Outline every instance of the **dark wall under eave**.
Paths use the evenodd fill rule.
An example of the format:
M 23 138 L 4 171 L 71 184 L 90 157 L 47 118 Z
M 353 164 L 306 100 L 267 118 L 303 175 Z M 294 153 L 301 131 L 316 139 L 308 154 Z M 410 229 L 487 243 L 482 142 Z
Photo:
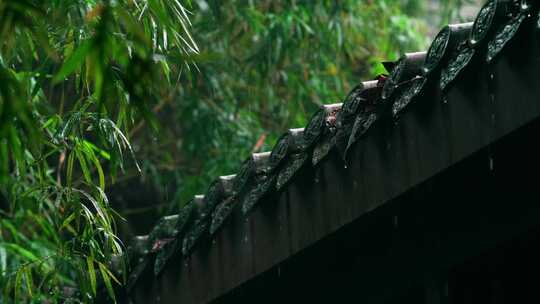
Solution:
M 340 229 L 335 233 L 311 246 L 285 262 L 218 299 L 215 303 L 274 303 L 295 301 L 310 302 L 342 302 L 349 299 L 364 303 L 531 303 L 540 301 L 540 294 L 536 293 L 537 274 L 540 269 L 540 221 L 540 188 L 536 177 L 540 171 L 540 143 L 535 139 L 540 132 L 540 119 L 487 148 L 479 152 L 411 190 L 382 207 Z

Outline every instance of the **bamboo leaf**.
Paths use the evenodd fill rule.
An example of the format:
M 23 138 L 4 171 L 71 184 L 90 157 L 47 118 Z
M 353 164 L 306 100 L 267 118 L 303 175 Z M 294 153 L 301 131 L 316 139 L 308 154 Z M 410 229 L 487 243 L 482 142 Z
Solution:
M 115 277 L 113 273 L 109 270 L 107 266 L 100 262 L 97 262 L 100 264 L 110 277 L 111 278 L 118 284 L 121 285 L 120 281 Z
M 39 259 L 35 254 L 28 250 L 24 248 L 23 248 L 17 244 L 11 243 L 6 243 L 5 246 L 13 252 L 26 259 L 32 262 L 38 261 Z
M 62 81 L 74 71 L 84 63 L 86 57 L 91 50 L 93 45 L 92 40 L 86 40 L 78 47 L 64 63 L 53 79 L 53 83 L 58 83 Z
M 77 149 L 75 149 L 75 153 L 80 164 L 83 175 L 86 181 L 90 184 L 92 184 L 92 180 L 90 171 L 87 165 L 87 163 L 84 154 L 82 153 Z
M 104 192 L 105 190 L 105 178 L 103 170 L 101 164 L 94 151 L 93 147 L 96 147 L 92 145 L 91 146 L 90 142 L 86 141 L 83 141 L 84 151 L 88 158 L 93 162 L 96 169 L 98 173 L 99 182 L 99 186 Z
M 16 274 L 14 290 L 14 301 L 17 302 L 23 302 L 21 301 L 20 300 L 20 293 L 22 286 L 22 282 L 23 268 L 21 268 L 17 270 Z
M 74 155 L 73 151 L 71 152 L 69 152 L 67 164 L 67 184 L 68 188 L 71 188 L 72 183 L 73 169 L 74 159 Z
M 63 222 L 60 228 L 58 229 L 61 230 L 66 227 L 68 227 L 71 222 L 76 218 L 76 214 L 74 213 L 73 213 L 69 215 Z
M 97 200 L 88 193 L 82 190 L 78 189 L 77 188 L 77 192 L 82 194 L 94 207 L 97 213 L 100 220 L 100 222 L 104 227 L 105 228 L 109 230 L 111 229 L 110 224 L 108 220 L 102 207 Z M 87 210 L 87 209 L 83 207 L 83 208 Z
M 107 160 L 110 160 L 110 153 L 105 150 L 98 147 L 92 143 L 88 141 L 84 140 L 85 145 L 88 145 L 92 150 L 96 152 L 102 157 Z
M 0 246 L 0 270 L 3 274 L 6 270 L 7 268 L 7 254 L 6 249 L 2 246 Z
M 113 276 L 112 275 L 104 265 L 98 262 L 99 268 L 105 285 L 110 297 L 112 298 L 115 303 L 116 303 L 115 293 L 110 280 L 111 276 L 115 281 L 117 281 L 115 277 Z
M 97 291 L 96 276 L 94 265 L 94 258 L 93 256 L 89 256 L 86 260 L 87 261 L 88 273 L 93 294 L 95 296 Z
M 28 294 L 30 298 L 33 298 L 33 293 L 32 289 L 33 280 L 32 276 L 31 269 L 30 267 L 25 267 L 24 273 L 25 277 L 26 287 Z

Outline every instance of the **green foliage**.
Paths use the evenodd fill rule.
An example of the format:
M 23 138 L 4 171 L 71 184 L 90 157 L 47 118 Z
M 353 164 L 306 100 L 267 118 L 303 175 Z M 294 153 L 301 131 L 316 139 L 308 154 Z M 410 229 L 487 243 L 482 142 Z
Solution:
M 0 303 L 51 302 L 91 302 L 102 292 L 114 298 L 114 285 L 125 279 L 126 269 L 122 257 L 124 246 L 116 235 L 116 215 L 105 193 L 107 186 L 114 182 L 118 169 L 124 170 L 125 163 L 139 171 L 127 132 L 143 119 L 156 128 L 155 118 L 150 111 L 151 106 L 170 94 L 175 84 L 171 81 L 190 63 L 190 55 L 197 52 L 197 47 L 190 35 L 188 13 L 179 1 L 146 0 L 112 1 L 72 0 L 68 1 L 0 0 L 0 208 Z M 118 258 L 120 267 L 113 269 L 110 262 Z M 168 56 L 175 59 L 175 65 L 170 65 Z

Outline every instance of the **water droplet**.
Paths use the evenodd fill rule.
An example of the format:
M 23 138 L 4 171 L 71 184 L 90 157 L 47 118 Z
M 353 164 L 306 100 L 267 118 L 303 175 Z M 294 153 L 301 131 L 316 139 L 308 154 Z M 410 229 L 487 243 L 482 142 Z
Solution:
M 281 273 L 279 265 L 277 270 L 278 274 L 278 277 L 280 277 Z
M 315 172 L 314 181 L 315 183 L 319 183 L 320 181 L 320 170 L 318 167 Z
M 490 171 L 493 171 L 494 167 L 494 162 L 492 157 L 490 157 L 489 160 L 489 167 Z
M 398 228 L 398 217 L 396 214 L 393 218 L 393 220 L 394 228 Z
M 493 80 L 494 79 L 494 75 L 492 72 L 490 75 L 490 79 Z
M 348 166 L 345 162 L 344 167 L 344 169 L 348 169 Z
M 248 242 L 248 238 L 249 237 L 245 236 L 244 241 L 246 244 Z
M 215 239 L 212 239 L 212 245 L 215 245 L 216 243 Z
M 443 104 L 447 104 L 448 102 L 448 100 L 446 96 L 444 98 L 443 96 L 442 102 L 443 100 Z

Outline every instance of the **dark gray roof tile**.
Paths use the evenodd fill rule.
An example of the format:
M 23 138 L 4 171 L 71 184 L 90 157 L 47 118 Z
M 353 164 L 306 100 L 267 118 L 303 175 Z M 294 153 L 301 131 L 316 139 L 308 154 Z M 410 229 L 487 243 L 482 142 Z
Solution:
M 427 53 L 428 52 L 416 52 L 412 53 L 407 53 L 402 56 L 393 70 L 388 79 L 385 83 L 380 97 L 384 100 L 389 100 L 394 97 L 396 90 L 405 82 L 417 76 L 422 74 L 424 69 L 424 63 Z
M 345 158 L 347 149 L 348 148 L 352 130 L 358 115 L 365 115 L 365 113 L 370 113 L 376 110 L 375 103 L 380 97 L 386 78 L 383 77 L 378 80 L 368 81 L 361 83 L 352 90 L 345 99 L 342 107 L 342 111 L 338 114 L 336 124 L 337 129 L 334 139 L 335 145 L 345 160 Z
M 191 251 L 198 240 L 206 231 L 208 227 L 208 222 L 210 217 L 208 213 L 207 209 L 205 205 L 206 203 L 204 199 L 206 195 L 195 195 L 193 199 L 189 204 L 193 204 L 194 210 L 194 219 L 193 223 L 186 228 L 186 232 L 182 242 L 182 252 L 184 256 L 188 256 Z
M 337 126 L 338 116 L 342 110 L 343 104 L 339 102 L 339 104 L 324 105 L 324 111 L 325 115 L 324 119 L 324 123 L 319 140 L 316 142 L 312 152 L 312 165 L 316 165 L 323 159 L 327 156 L 330 151 L 334 148 L 336 143 L 335 139 L 335 135 L 337 131 Z
M 259 176 L 259 182 L 243 197 L 242 204 L 242 212 L 245 214 L 249 213 L 260 201 L 264 197 L 275 189 L 276 181 L 277 179 L 277 175 L 269 175 L 265 174 Z
M 458 47 L 461 44 L 468 41 L 473 24 L 472 21 L 468 23 L 454 24 L 446 26 L 437 34 L 428 51 L 424 66 L 424 74 L 428 75 L 439 69 L 443 65 L 447 63 L 450 56 Z

